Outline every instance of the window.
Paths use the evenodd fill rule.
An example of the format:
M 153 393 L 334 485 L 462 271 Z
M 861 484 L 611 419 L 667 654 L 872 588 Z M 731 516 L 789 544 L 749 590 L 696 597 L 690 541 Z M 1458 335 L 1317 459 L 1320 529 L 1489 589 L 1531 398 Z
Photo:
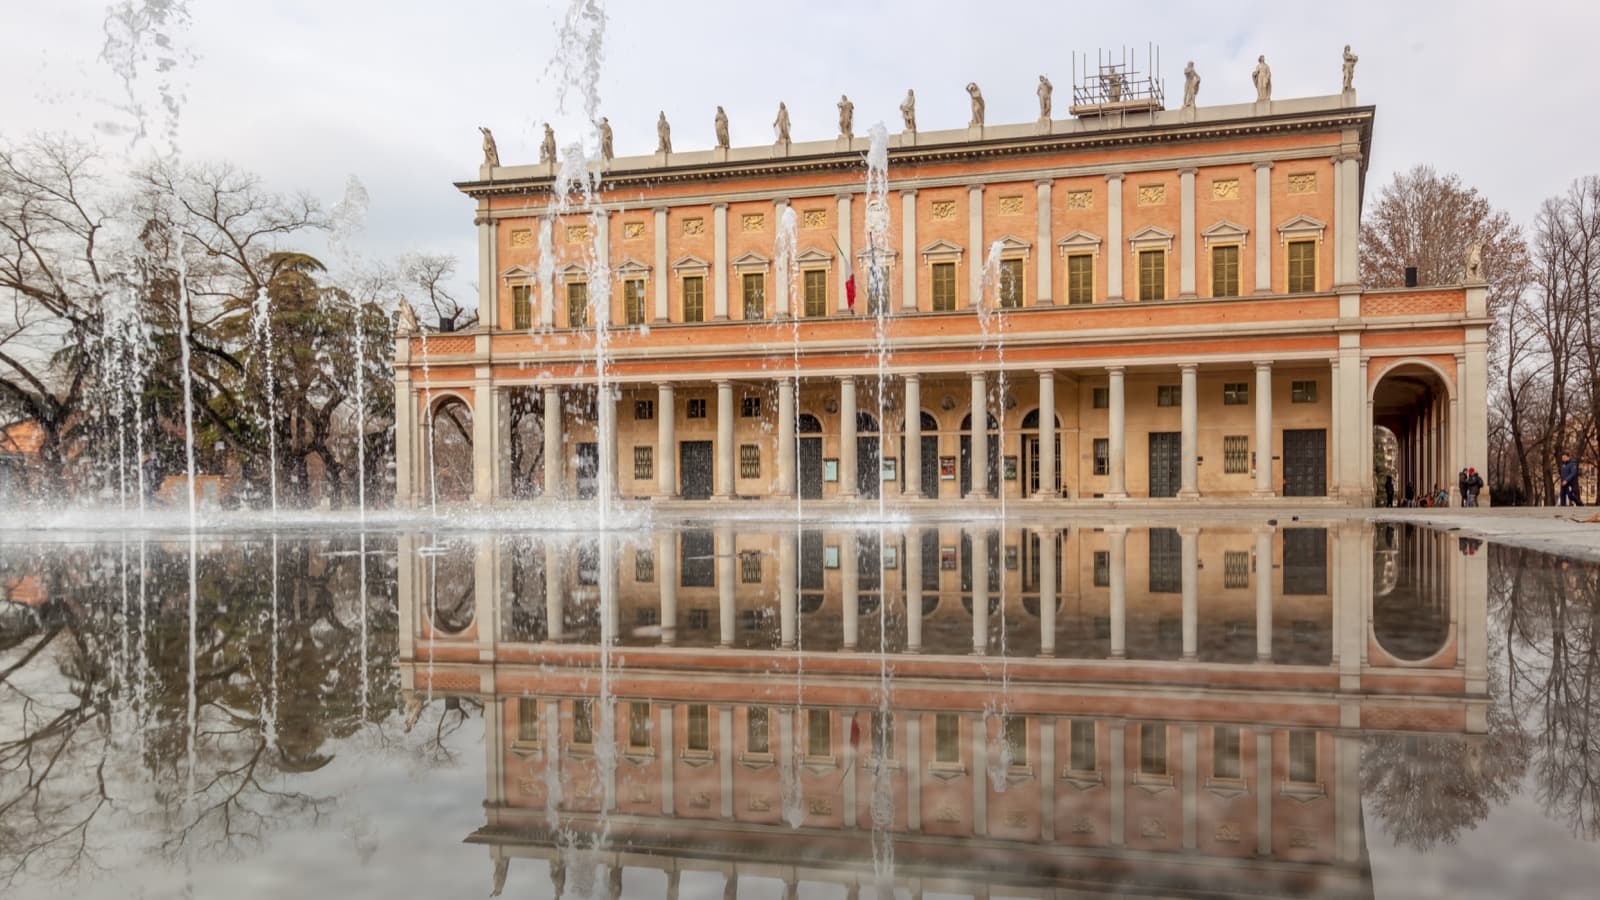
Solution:
M 631 279 L 623 282 L 624 292 L 624 301 L 626 324 L 631 325 L 641 325 L 645 323 L 645 281 L 638 279 Z
M 1176 528 L 1150 528 L 1148 532 L 1149 543 L 1148 562 L 1149 590 L 1153 593 L 1179 593 L 1181 589 L 1181 574 L 1182 564 L 1181 539 Z
M 1157 389 L 1157 407 L 1176 407 L 1181 406 L 1181 385 L 1160 385 Z
M 539 741 L 537 711 L 537 702 L 535 698 L 529 697 L 519 697 L 517 704 L 517 742 L 535 742 Z
M 1317 403 L 1317 384 L 1315 380 L 1296 380 L 1291 382 L 1291 402 L 1296 403 Z
M 881 712 L 873 712 L 871 718 L 871 745 L 874 759 L 891 759 L 894 754 L 894 720 L 892 714 L 888 715 Z
M 1010 716 L 1003 718 L 1003 733 L 1006 744 L 1011 750 L 1011 766 L 1016 767 L 1022 767 L 1028 764 L 1027 720 L 1023 717 Z
M 1166 294 L 1165 283 L 1165 250 L 1141 250 L 1139 254 L 1139 297 L 1140 301 L 1165 299 Z
M 573 736 L 572 740 L 574 744 L 588 745 L 593 743 L 592 701 L 585 699 L 574 701 L 573 722 Z
M 1109 406 L 1109 387 L 1096 387 L 1092 389 L 1092 407 L 1096 409 L 1107 409 Z
M 1236 297 L 1240 295 L 1239 269 L 1239 245 L 1227 245 L 1213 247 L 1211 252 L 1212 264 L 1212 296 L 1217 297 Z
M 690 419 L 705 419 L 707 416 L 707 401 L 703 398 L 691 398 L 686 401 L 686 416 Z
M 707 704 L 690 704 L 688 708 L 688 732 L 686 748 L 691 751 L 698 751 L 705 752 L 709 751 L 709 710 Z
M 761 415 L 761 399 L 759 396 L 741 397 L 741 417 L 746 418 L 759 418 Z
M 1144 723 L 1140 725 L 1140 773 L 1150 775 L 1167 775 L 1167 763 L 1166 730 L 1165 725 Z
M 636 420 L 653 420 L 655 412 L 655 404 L 653 400 L 637 400 L 635 403 L 635 416 Z
M 1109 586 L 1110 581 L 1109 577 L 1110 573 L 1109 551 L 1094 551 L 1093 558 L 1093 585 L 1097 587 L 1104 587 Z
M 1236 779 L 1240 778 L 1240 730 L 1236 727 L 1215 727 L 1213 731 L 1213 773 L 1215 778 Z
M 526 330 L 532 328 L 532 306 L 530 297 L 531 287 L 527 285 L 513 285 L 512 293 L 513 327 L 520 330 Z
M 1308 731 L 1291 731 L 1289 735 L 1289 782 L 1303 784 L 1313 784 L 1317 782 L 1317 752 L 1316 733 Z
M 1019 308 L 1023 305 L 1024 289 L 1024 261 L 1020 259 L 1002 259 L 1000 263 L 999 280 L 999 303 L 1002 308 Z
M 702 608 L 700 609 L 692 609 L 688 611 L 687 622 L 688 629 L 693 630 L 706 630 L 709 626 L 709 611 Z
M 959 764 L 961 758 L 959 742 L 959 718 L 954 714 L 937 714 L 935 718 L 935 732 L 936 742 L 935 763 Z
M 653 549 L 637 549 L 635 553 L 635 582 L 654 582 L 654 562 Z
M 1249 459 L 1248 436 L 1242 435 L 1228 435 L 1223 438 L 1224 474 L 1247 474 L 1249 470 Z
M 1304 292 L 1312 292 L 1316 290 L 1316 242 L 1312 240 L 1297 240 L 1288 242 L 1288 269 L 1287 292 L 1291 293 Z
M 703 322 L 705 318 L 705 307 L 704 280 L 703 276 L 690 276 L 682 278 L 682 296 L 683 322 Z
M 1109 442 L 1107 438 L 1096 438 L 1093 442 L 1093 475 L 1104 476 L 1108 474 L 1109 466 Z
M 951 262 L 932 263 L 931 269 L 932 307 L 934 311 L 952 311 L 956 309 L 956 296 L 955 263 Z
M 1231 589 L 1240 589 L 1249 587 L 1250 553 L 1247 551 L 1226 551 L 1224 555 L 1224 587 Z
M 1067 300 L 1069 304 L 1088 304 L 1093 302 L 1093 256 L 1089 254 L 1072 254 L 1067 257 Z
M 647 445 L 634 447 L 634 479 L 648 479 L 653 478 L 653 447 Z
M 746 752 L 753 754 L 770 754 L 770 730 L 768 709 L 764 707 L 752 707 L 747 712 L 747 729 Z
M 650 703 L 635 701 L 629 703 L 629 747 L 636 749 L 648 749 L 650 745 Z
M 569 327 L 575 328 L 588 327 L 588 299 L 587 284 L 582 282 L 567 283 L 567 311 Z
M 636 624 L 641 627 L 650 627 L 659 625 L 659 610 L 652 608 L 643 608 L 636 610 Z
M 1093 720 L 1073 719 L 1070 723 L 1070 769 L 1079 772 L 1091 772 L 1097 770 L 1096 728 Z
M 762 580 L 762 554 L 758 551 L 743 551 L 740 555 L 741 582 L 748 584 L 759 584 Z
M 803 276 L 804 298 L 804 314 L 808 317 L 827 316 L 827 271 L 822 269 L 812 269 L 804 271 Z
M 1223 387 L 1223 405 L 1249 405 L 1249 382 L 1238 382 L 1236 383 L 1225 383 Z
M 756 444 L 741 444 L 739 450 L 740 478 L 749 479 L 761 478 L 761 468 L 760 447 Z
M 745 273 L 742 278 L 743 315 L 744 319 L 762 319 L 765 315 L 764 300 L 765 296 L 764 285 L 764 273 Z
M 807 755 L 814 757 L 827 757 L 831 755 L 831 712 L 826 709 L 810 709 L 807 713 Z

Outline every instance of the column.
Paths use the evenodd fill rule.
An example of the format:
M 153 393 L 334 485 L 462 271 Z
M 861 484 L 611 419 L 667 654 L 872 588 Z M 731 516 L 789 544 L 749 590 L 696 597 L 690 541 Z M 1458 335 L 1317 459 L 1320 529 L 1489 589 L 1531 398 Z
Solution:
M 920 653 L 922 646 L 922 619 L 923 585 L 922 578 L 924 567 L 929 562 L 924 559 L 924 547 L 920 532 L 908 533 L 908 544 L 906 548 L 906 593 L 907 640 L 906 653 Z M 937 559 L 931 562 L 937 566 Z
M 971 561 L 972 582 L 971 586 L 972 608 L 972 654 L 978 656 L 986 655 L 988 639 L 987 631 L 988 583 L 989 578 L 988 531 L 981 531 L 973 534 Z M 984 780 L 981 772 L 975 769 L 973 777 L 978 780 Z
M 1125 841 L 1126 758 L 1125 753 L 1126 722 L 1114 720 L 1108 724 L 1109 738 L 1110 773 L 1108 786 L 1110 790 L 1110 845 L 1116 847 L 1124 846 Z
M 1264 527 L 1256 531 L 1255 555 L 1256 624 L 1257 662 L 1267 663 L 1271 661 L 1273 649 L 1273 581 L 1272 528 Z
M 618 475 L 617 410 L 619 393 L 614 386 L 607 385 L 597 398 L 599 423 L 597 438 L 601 477 L 600 496 L 608 501 L 619 497 Z
M 921 481 L 921 469 L 920 374 L 909 373 L 904 376 L 904 397 L 903 414 L 904 444 L 901 473 L 905 484 L 903 496 L 910 498 L 922 498 Z
M 490 503 L 496 498 L 496 463 L 499 457 L 497 402 L 491 377 L 478 377 L 474 383 L 472 410 L 473 499 L 478 503 Z
M 1256 801 L 1257 835 L 1257 855 L 1268 858 L 1272 853 L 1272 801 L 1275 791 L 1272 774 L 1272 734 L 1264 731 L 1256 734 L 1256 775 L 1254 789 Z
M 719 526 L 715 534 L 716 582 L 718 594 L 720 635 L 719 646 L 726 648 L 733 645 L 735 635 L 736 593 L 735 543 L 731 525 L 724 524 Z
M 674 732 L 674 713 L 675 705 L 671 703 L 658 703 L 659 711 L 659 745 L 662 749 L 662 757 L 668 761 L 660 765 L 660 803 L 661 815 L 669 817 L 675 815 L 675 786 L 674 773 L 675 767 L 671 762 L 675 745 L 673 738 Z
M 553 259 L 551 265 L 539 265 L 538 272 L 539 295 L 542 300 L 539 311 L 539 323 L 544 328 L 554 327 L 556 302 Z M 553 232 L 554 224 L 554 217 L 548 215 L 539 222 L 537 245 L 541 255 L 547 253 L 554 254 Z
M 402 507 L 415 506 L 414 476 L 417 459 L 418 438 L 415 421 L 416 399 L 412 391 L 411 370 L 398 365 L 395 369 L 394 394 L 395 422 L 395 451 L 396 505 Z M 409 343 L 409 336 L 401 339 L 402 346 Z
M 986 249 L 984 245 L 983 210 L 984 185 L 978 184 L 968 186 L 969 207 L 968 212 L 969 234 L 967 253 L 969 261 L 968 271 L 969 277 L 969 305 L 975 308 L 982 305 L 982 280 Z M 1040 255 L 1044 254 L 1046 248 L 1041 248 Z
M 734 812 L 733 767 L 734 763 L 733 742 L 733 711 L 731 706 L 722 706 L 717 708 L 719 740 L 718 744 L 720 813 L 722 818 L 732 819 Z
M 677 444 L 675 436 L 676 407 L 674 384 L 662 381 L 658 386 L 658 396 L 656 406 L 657 427 L 658 431 L 655 462 L 657 475 L 657 490 L 656 495 L 658 499 L 671 499 L 677 496 Z
M 1342 284 L 1341 277 L 1344 271 L 1342 256 L 1343 247 L 1340 239 L 1340 229 L 1345 220 L 1344 196 L 1341 189 L 1342 171 L 1340 164 L 1341 156 L 1335 153 L 1330 159 L 1332 171 L 1331 181 L 1334 201 L 1333 214 L 1333 239 L 1331 243 L 1333 254 L 1333 260 L 1331 272 L 1332 281 L 1336 288 Z
M 1352 152 L 1343 155 L 1339 164 L 1341 171 L 1340 195 L 1344 214 L 1344 218 L 1335 222 L 1336 239 L 1341 249 L 1341 271 L 1338 278 L 1340 284 L 1356 286 L 1360 284 L 1358 239 L 1360 208 L 1360 178 L 1358 153 Z
M 1196 297 L 1196 191 L 1195 184 L 1196 168 L 1185 168 L 1180 170 L 1180 299 L 1187 299 Z M 1258 241 L 1262 233 L 1257 231 Z
M 612 288 L 611 269 L 609 211 L 602 209 L 595 209 L 592 214 L 594 221 L 591 226 L 595 234 L 594 244 L 598 271 L 596 280 L 604 282 L 604 302 L 601 309 L 597 310 L 596 319 L 608 326 L 617 324 L 611 299 L 614 295 Z M 594 291 L 591 295 L 591 299 L 597 301 L 601 300 L 600 291 Z
M 790 271 L 788 266 L 774 259 L 774 282 L 770 314 L 773 319 L 780 319 L 791 314 L 790 281 Z M 785 213 L 788 208 L 788 199 L 779 198 L 774 201 L 774 232 L 781 228 Z
M 846 284 L 847 280 L 846 270 L 851 261 L 850 255 L 852 251 L 851 214 L 852 195 L 846 193 L 836 194 L 837 214 L 837 242 L 839 251 L 845 255 L 837 269 L 837 282 L 838 312 L 848 314 L 851 310 L 848 304 Z
M 970 725 L 973 764 L 970 778 L 973 790 L 973 834 L 980 837 L 987 836 L 987 795 L 989 787 L 989 779 L 987 773 L 987 759 L 988 739 L 986 722 L 982 715 L 965 717 Z
M 922 831 L 921 800 L 922 785 L 924 784 L 921 766 L 921 732 L 922 716 L 916 712 L 905 716 L 906 745 L 906 764 L 908 789 L 906 793 L 907 830 L 914 834 Z
M 1109 379 L 1108 394 L 1108 489 L 1105 495 L 1107 499 L 1126 499 L 1126 464 L 1124 398 L 1124 368 L 1120 366 L 1107 367 Z
M 562 431 L 564 419 L 560 387 L 549 385 L 544 388 L 543 404 L 544 410 L 544 474 L 545 478 L 544 497 L 561 499 L 565 492 L 565 458 Z
M 1181 597 L 1182 659 L 1187 660 L 1197 660 L 1198 614 L 1198 529 L 1191 527 L 1179 528 L 1181 551 Z
M 1182 780 L 1181 784 L 1182 808 L 1182 844 L 1185 849 L 1197 848 L 1198 826 L 1198 730 L 1196 725 L 1185 725 L 1181 733 L 1181 750 Z
M 1124 240 L 1122 218 L 1123 176 L 1120 172 L 1106 175 L 1107 187 L 1107 296 L 1108 302 L 1122 301 L 1124 284 L 1122 269 Z M 1042 253 L 1051 248 L 1041 248 Z
M 728 306 L 728 245 L 727 222 L 728 212 L 726 203 L 715 203 L 713 207 L 713 321 L 723 321 L 729 319 Z
M 792 498 L 796 492 L 796 406 L 795 383 L 793 379 L 785 377 L 778 380 L 779 401 L 777 439 L 777 482 L 773 494 L 774 498 Z
M 479 247 L 479 325 L 491 331 L 498 327 L 498 306 L 497 287 L 499 282 L 498 271 L 497 221 L 489 217 L 487 209 L 482 209 L 475 222 L 478 227 Z
M 669 322 L 669 283 L 671 276 L 670 262 L 668 255 L 668 208 L 664 206 L 654 208 L 654 271 L 655 305 L 653 321 L 658 322 Z
M 660 594 L 659 622 L 661 631 L 660 640 L 663 645 L 675 644 L 677 616 L 677 594 L 679 586 L 678 561 L 675 532 L 663 531 L 656 534 L 655 547 L 655 571 Z
M 1052 270 L 1053 248 L 1051 195 L 1053 181 L 1048 179 L 1036 180 L 1037 248 L 1037 278 L 1036 305 L 1051 305 L 1053 301 L 1053 281 Z
M 970 373 L 971 385 L 970 478 L 969 498 L 984 499 L 989 498 L 987 479 L 988 468 L 987 451 L 987 395 L 985 374 L 980 371 Z
M 1256 382 L 1254 391 L 1255 413 L 1255 449 L 1256 483 L 1253 496 L 1264 498 L 1274 497 L 1276 492 L 1273 481 L 1273 445 L 1274 441 L 1272 415 L 1272 363 L 1259 361 L 1255 363 Z
M 1040 837 L 1042 842 L 1049 843 L 1055 841 L 1055 787 L 1058 780 L 1055 764 L 1056 721 L 1053 717 L 1045 716 L 1040 718 L 1040 766 Z
M 564 548 L 547 541 L 544 545 L 545 577 L 546 633 L 548 642 L 559 643 L 564 639 L 564 628 L 565 558 Z
M 780 646 L 785 649 L 792 649 L 796 646 L 798 617 L 797 595 L 798 581 L 798 560 L 797 535 L 781 534 L 779 538 L 778 554 L 780 614 Z
M 857 418 L 856 386 L 852 376 L 840 376 L 840 431 L 838 496 L 842 498 L 853 498 L 858 495 L 857 446 L 856 432 Z
M 1053 499 L 1061 497 L 1057 479 L 1056 438 L 1056 407 L 1054 373 L 1052 369 L 1039 370 L 1039 450 L 1036 464 L 1039 474 L 1039 487 L 1035 496 L 1040 499 Z
M 1040 626 L 1040 657 L 1053 657 L 1055 650 L 1056 634 L 1057 597 L 1059 584 L 1056 549 L 1061 536 L 1054 528 L 1043 530 L 1041 535 L 1039 568 L 1040 574 L 1039 612 Z M 1047 778 L 1045 782 L 1053 782 L 1054 778 Z M 1045 772 L 1051 771 L 1046 767 Z
M 720 380 L 716 382 L 717 392 L 717 433 L 714 470 L 715 474 L 714 499 L 731 499 L 734 495 L 734 478 L 735 468 L 733 390 L 732 381 Z
M 1271 212 L 1271 179 L 1272 161 L 1255 162 L 1255 252 L 1254 274 L 1255 294 L 1267 294 L 1272 292 L 1271 267 L 1271 250 L 1274 243 L 1269 237 L 1272 233 Z
M 1346 504 L 1369 502 L 1373 489 L 1370 465 L 1363 470 L 1363 464 L 1372 442 L 1372 428 L 1363 420 L 1366 398 L 1365 372 L 1360 363 L 1359 337 L 1353 333 L 1342 334 L 1339 356 L 1332 367 L 1333 442 L 1334 448 L 1332 464 L 1337 475 L 1334 489 L 1329 495 L 1337 495 Z M 1441 463 L 1448 462 L 1441 456 Z
M 1126 658 L 1126 526 L 1115 525 L 1105 528 L 1108 539 L 1110 645 L 1110 656 L 1113 660 Z
M 1193 364 L 1180 365 L 1181 379 L 1181 438 L 1180 443 L 1181 457 L 1179 498 L 1196 499 L 1201 495 L 1198 489 L 1198 421 L 1197 366 Z
M 842 540 L 841 553 L 842 637 L 844 651 L 854 651 L 859 642 L 859 596 L 860 548 L 857 533 L 852 530 Z
M 901 253 L 902 295 L 902 307 L 910 312 L 918 309 L 917 278 L 919 267 L 916 263 L 918 251 L 917 240 L 916 189 L 900 191 L 902 207 L 901 225 L 902 243 Z

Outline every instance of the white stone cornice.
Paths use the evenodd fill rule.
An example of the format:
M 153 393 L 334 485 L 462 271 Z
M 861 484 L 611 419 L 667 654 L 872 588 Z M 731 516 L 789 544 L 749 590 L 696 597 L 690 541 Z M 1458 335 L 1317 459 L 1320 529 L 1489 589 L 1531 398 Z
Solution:
M 1321 244 L 1326 228 L 1326 223 L 1313 217 L 1301 214 L 1277 226 L 1277 230 L 1280 235 L 1280 245 L 1285 244 L 1291 239 L 1313 237 Z
M 1019 256 L 1026 259 L 1031 255 L 1033 244 L 1010 234 L 1006 234 L 990 244 L 998 242 L 1001 246 L 1001 258 L 1014 258 Z
M 675 272 L 681 274 L 703 274 L 711 269 L 711 265 L 708 261 L 692 255 L 685 255 L 674 262 L 672 267 Z
M 1058 250 L 1061 255 L 1065 255 L 1069 253 L 1089 251 L 1098 257 L 1104 240 L 1099 236 L 1082 229 L 1078 229 L 1061 238 L 1057 243 Z
M 920 251 L 924 262 L 943 261 L 959 261 L 965 251 L 964 248 L 947 240 L 940 239 L 922 247 Z
M 1170 250 L 1175 236 L 1173 232 L 1152 225 L 1143 228 L 1129 235 L 1127 241 L 1131 251 L 1136 252 L 1140 250 L 1155 249 L 1163 249 Z
M 1248 229 L 1243 226 L 1228 220 L 1221 220 L 1202 231 L 1201 236 L 1207 248 L 1216 243 L 1237 243 L 1243 246 L 1247 245 Z

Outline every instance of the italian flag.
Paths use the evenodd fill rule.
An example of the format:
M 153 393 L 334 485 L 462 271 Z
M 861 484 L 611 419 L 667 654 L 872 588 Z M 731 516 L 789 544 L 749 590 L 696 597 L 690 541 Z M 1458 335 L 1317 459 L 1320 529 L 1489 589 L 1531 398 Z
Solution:
M 853 312 L 857 290 L 855 276 L 849 255 L 842 249 L 835 238 L 834 243 L 840 254 L 843 264 L 844 272 L 846 276 L 845 289 L 847 308 Z

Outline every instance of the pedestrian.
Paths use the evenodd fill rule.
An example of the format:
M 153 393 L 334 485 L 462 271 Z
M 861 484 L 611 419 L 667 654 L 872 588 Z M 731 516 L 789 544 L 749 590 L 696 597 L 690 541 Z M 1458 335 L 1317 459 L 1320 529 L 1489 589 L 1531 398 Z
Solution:
M 1415 506 L 1415 487 L 1413 483 L 1407 483 L 1404 494 L 1404 506 L 1410 508 Z
M 1467 501 L 1468 489 L 1468 475 L 1469 469 L 1465 467 L 1460 470 L 1458 477 L 1458 494 L 1464 507 L 1469 505 Z
M 1436 485 L 1434 488 L 1434 507 L 1439 508 L 1444 508 L 1449 506 L 1449 495 L 1447 490 L 1442 487 Z
M 1395 504 L 1395 488 L 1393 474 L 1385 474 L 1384 484 L 1384 488 L 1386 499 L 1386 507 L 1393 508 Z
M 1469 467 L 1467 471 L 1468 475 L 1467 484 L 1466 505 L 1477 508 L 1479 494 L 1484 486 L 1484 482 L 1480 474 L 1473 468 Z
M 1563 506 L 1582 506 L 1578 491 L 1578 483 L 1579 469 L 1577 461 L 1567 452 L 1563 452 L 1560 456 L 1561 461 L 1559 470 L 1560 480 L 1560 494 L 1558 505 Z

